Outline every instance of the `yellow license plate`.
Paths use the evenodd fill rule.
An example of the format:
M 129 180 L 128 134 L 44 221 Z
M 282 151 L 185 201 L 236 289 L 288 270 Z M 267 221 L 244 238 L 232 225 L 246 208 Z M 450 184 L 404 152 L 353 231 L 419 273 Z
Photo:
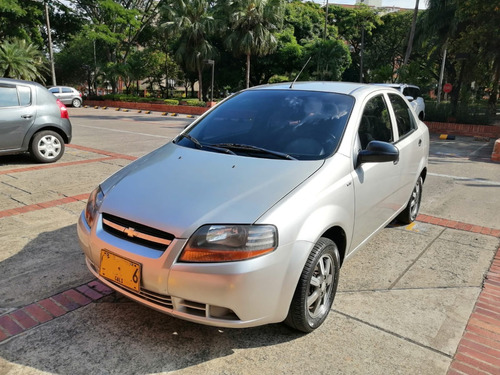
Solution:
M 100 275 L 112 281 L 131 289 L 140 292 L 141 268 L 141 264 L 121 257 L 104 249 L 101 250 Z

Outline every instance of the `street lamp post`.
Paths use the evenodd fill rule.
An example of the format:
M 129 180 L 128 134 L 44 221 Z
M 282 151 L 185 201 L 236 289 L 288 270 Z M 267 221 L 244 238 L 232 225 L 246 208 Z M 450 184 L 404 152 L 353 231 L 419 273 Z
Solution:
M 211 102 L 213 102 L 213 98 L 214 82 L 214 69 L 215 61 L 213 60 L 205 60 L 204 62 L 209 65 L 211 65 L 212 69 L 211 86 Z

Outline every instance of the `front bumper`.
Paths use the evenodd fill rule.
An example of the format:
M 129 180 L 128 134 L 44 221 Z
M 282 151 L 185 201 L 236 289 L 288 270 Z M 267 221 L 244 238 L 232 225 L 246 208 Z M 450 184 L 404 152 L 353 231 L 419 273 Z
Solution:
M 279 322 L 283 321 L 286 317 L 295 288 L 303 266 L 302 260 L 309 252 L 312 245 L 306 242 L 297 242 L 293 244 L 279 246 L 273 253 L 253 259 L 238 262 L 197 264 L 191 263 L 177 263 L 176 259 L 182 250 L 186 240 L 175 239 L 164 252 L 149 249 L 112 236 L 103 230 L 101 218 L 97 220 L 92 230 L 87 226 L 83 212 L 78 222 L 78 237 L 86 258 L 87 265 L 91 272 L 106 285 L 131 299 L 161 312 L 183 319 L 212 326 L 240 328 Z M 102 248 L 142 264 L 142 273 L 141 288 L 139 292 L 126 288 L 100 276 L 99 272 L 100 252 Z

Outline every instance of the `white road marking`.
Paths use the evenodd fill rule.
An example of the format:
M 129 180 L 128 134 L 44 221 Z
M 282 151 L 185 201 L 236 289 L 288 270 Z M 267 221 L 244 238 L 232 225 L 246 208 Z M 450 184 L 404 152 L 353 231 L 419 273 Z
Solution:
M 81 127 L 95 129 L 110 131 L 115 132 L 131 134 L 138 135 L 148 136 L 158 138 L 168 139 L 172 139 L 172 137 L 157 135 L 136 132 L 123 130 L 113 129 L 102 127 L 96 127 L 84 125 L 77 125 L 75 126 Z
M 484 179 L 478 178 L 473 178 L 456 176 L 443 174 L 432 173 L 428 173 L 428 175 L 436 177 L 448 178 L 460 181 L 471 182 L 483 184 L 483 185 L 500 186 L 500 182 L 492 181 Z

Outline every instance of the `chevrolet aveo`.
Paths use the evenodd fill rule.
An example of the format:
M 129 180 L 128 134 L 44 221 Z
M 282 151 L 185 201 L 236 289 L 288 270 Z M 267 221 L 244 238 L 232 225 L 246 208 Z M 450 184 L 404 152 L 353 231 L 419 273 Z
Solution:
M 78 236 L 90 271 L 109 287 L 134 300 L 159 311 L 194 322 L 221 327 L 248 327 L 283 321 L 295 329 L 309 332 L 319 327 L 328 315 L 336 293 L 342 263 L 380 230 L 396 218 L 407 224 L 417 217 L 428 163 L 429 141 L 428 131 L 399 92 L 383 86 L 327 82 L 302 82 L 255 87 L 233 95 L 196 120 L 171 142 L 127 166 L 100 184 L 91 194 L 78 223 Z

